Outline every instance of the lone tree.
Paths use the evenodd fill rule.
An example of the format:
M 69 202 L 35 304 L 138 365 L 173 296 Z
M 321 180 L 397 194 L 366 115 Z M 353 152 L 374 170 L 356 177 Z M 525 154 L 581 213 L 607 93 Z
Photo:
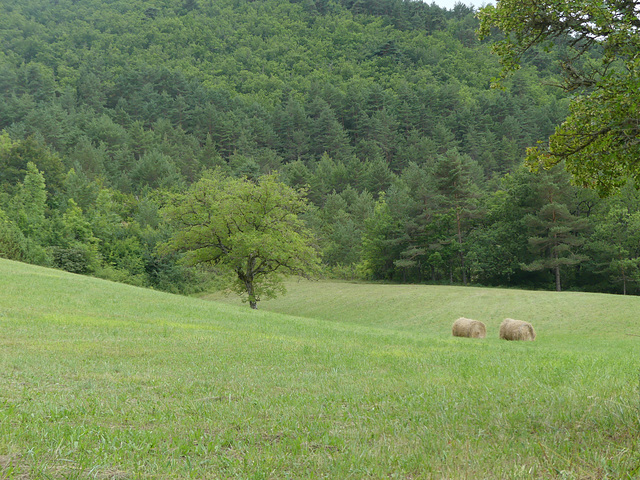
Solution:
M 218 170 L 206 175 L 189 189 L 186 194 L 175 196 L 165 210 L 168 217 L 177 228 L 177 233 L 165 247 L 165 251 L 184 252 L 184 261 L 191 265 L 203 264 L 218 265 L 233 273 L 230 288 L 245 298 L 253 309 L 257 309 L 257 303 L 262 297 L 271 298 L 285 291 L 281 276 L 288 274 L 307 276 L 318 271 L 320 259 L 312 243 L 312 237 L 298 216 L 308 208 L 304 190 L 295 190 L 280 182 L 275 174 L 260 177 L 255 183 L 245 178 L 231 178 L 223 176 Z
M 527 159 L 530 165 L 548 167 L 565 160 L 567 169 L 577 183 L 594 188 L 602 195 L 609 194 L 632 177 L 640 185 L 640 75 L 640 3 L 632 0 L 498 0 L 496 6 L 489 5 L 480 10 L 480 38 L 487 38 L 495 27 L 505 35 L 492 46 L 501 59 L 504 77 L 516 70 L 526 52 L 538 46 L 557 53 L 556 57 L 563 73 L 562 87 L 574 95 L 570 108 L 570 114 L 550 138 L 548 144 L 530 148 Z

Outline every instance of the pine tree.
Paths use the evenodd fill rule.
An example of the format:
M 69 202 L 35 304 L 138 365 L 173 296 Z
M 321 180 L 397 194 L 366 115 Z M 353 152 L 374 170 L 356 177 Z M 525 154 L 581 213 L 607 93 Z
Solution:
M 44 175 L 37 168 L 33 162 L 28 162 L 27 167 L 27 172 L 24 179 L 24 183 L 20 184 L 18 194 L 14 199 L 14 203 L 17 210 L 18 225 L 26 237 L 37 239 L 41 238 L 42 234 L 42 230 L 45 220 L 45 213 L 47 196 Z
M 469 226 L 469 222 L 478 214 L 479 189 L 474 178 L 474 167 L 478 166 L 467 156 L 460 155 L 456 148 L 440 156 L 436 162 L 434 175 L 437 190 L 440 194 L 443 212 L 451 215 L 454 221 L 453 230 L 453 239 L 458 259 L 463 284 L 467 285 L 467 268 L 465 258 L 466 248 L 464 243 Z
M 561 271 L 562 267 L 577 265 L 586 259 L 586 256 L 574 253 L 575 248 L 581 246 L 585 241 L 576 234 L 586 228 L 586 220 L 571 214 L 566 205 L 554 202 L 546 205 L 535 215 L 528 217 L 527 222 L 533 236 L 528 239 L 532 250 L 542 255 L 542 257 L 529 264 L 523 266 L 526 270 L 534 271 L 549 269 L 554 272 L 556 291 L 561 291 Z
M 561 274 L 563 267 L 575 266 L 587 259 L 585 255 L 576 253 L 576 249 L 584 243 L 584 239 L 578 235 L 587 227 L 586 219 L 573 215 L 566 204 L 565 199 L 570 188 L 566 173 L 561 168 L 557 167 L 551 171 L 542 173 L 536 177 L 538 198 L 543 203 L 536 213 L 527 215 L 524 222 L 528 226 L 530 236 L 528 240 L 531 250 L 541 256 L 536 260 L 523 266 L 524 270 L 535 271 L 549 269 L 554 273 L 556 291 L 562 291 Z

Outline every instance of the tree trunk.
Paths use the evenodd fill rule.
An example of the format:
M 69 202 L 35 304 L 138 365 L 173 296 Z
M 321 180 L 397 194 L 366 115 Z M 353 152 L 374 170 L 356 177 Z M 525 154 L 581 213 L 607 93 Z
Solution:
M 257 301 L 255 297 L 253 281 L 253 274 L 244 273 L 241 269 L 237 269 L 236 272 L 240 281 L 244 284 L 248 299 L 250 308 L 257 309 Z M 248 271 L 252 272 L 254 261 L 250 257 L 248 264 Z
M 467 286 L 467 281 L 466 268 L 464 259 L 464 255 L 462 251 L 460 251 L 459 254 L 461 268 L 462 278 L 463 285 Z
M 465 261 L 464 254 L 462 250 L 462 241 L 461 218 L 460 211 L 458 208 L 456 211 L 457 232 L 457 236 L 459 247 L 459 254 L 461 269 L 462 279 L 463 285 L 467 286 L 467 280 L 465 266 Z
M 249 303 L 251 309 L 257 309 L 257 302 L 255 298 L 254 293 L 253 283 L 252 279 L 245 279 L 245 287 L 248 295 L 248 299 Z
M 559 292 L 561 291 L 561 278 L 560 271 L 559 256 L 557 250 L 559 242 L 558 243 L 557 235 L 554 234 L 554 247 L 552 253 L 552 257 L 554 260 L 555 281 L 556 285 L 556 291 Z M 554 217 L 555 219 L 555 212 Z

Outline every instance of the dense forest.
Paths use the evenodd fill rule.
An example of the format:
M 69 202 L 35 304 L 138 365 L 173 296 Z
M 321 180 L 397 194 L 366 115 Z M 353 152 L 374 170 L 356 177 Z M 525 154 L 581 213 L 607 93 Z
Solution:
M 407 282 L 471 284 L 629 293 L 640 293 L 640 197 L 632 186 L 604 201 L 589 190 L 574 187 L 561 167 L 533 174 L 522 166 L 525 149 L 549 137 L 568 112 L 568 95 L 558 87 L 552 52 L 529 52 L 522 68 L 499 89 L 491 89 L 491 81 L 501 70 L 486 41 L 478 41 L 476 11 L 460 3 L 452 11 L 420 2 L 397 0 L 165 0 L 153 2 L 138 0 L 2 0 L 0 16 L 0 256 L 170 291 L 187 292 L 201 288 L 212 273 L 186 267 L 178 254 L 159 253 L 173 232 L 161 213 L 169 195 L 186 190 L 208 169 L 219 168 L 229 175 L 254 179 L 274 171 L 291 187 L 307 187 L 312 206 L 303 219 L 315 235 L 327 277 Z

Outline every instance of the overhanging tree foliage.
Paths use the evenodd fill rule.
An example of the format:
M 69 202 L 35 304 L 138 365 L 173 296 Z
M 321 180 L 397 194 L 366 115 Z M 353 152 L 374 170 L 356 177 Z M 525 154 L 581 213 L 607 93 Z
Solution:
M 551 136 L 547 145 L 529 148 L 528 160 L 531 165 L 551 166 L 566 159 L 566 166 L 579 184 L 594 188 L 602 195 L 608 194 L 626 182 L 629 177 L 640 180 L 640 49 L 640 3 L 629 0 L 499 0 L 496 6 L 487 6 L 480 11 L 480 37 L 486 38 L 494 27 L 504 32 L 505 37 L 494 44 L 493 50 L 501 59 L 504 77 L 517 69 L 525 53 L 539 45 L 548 50 L 555 48 L 563 76 L 562 88 L 576 95 L 572 101 L 570 114 Z
M 171 203 L 166 209 L 166 214 L 179 231 L 166 246 L 167 251 L 183 252 L 187 263 L 193 265 L 203 264 L 217 265 L 233 272 L 235 278 L 230 288 L 246 298 L 252 308 L 257 308 L 257 303 L 262 297 L 269 298 L 283 291 L 282 274 L 307 276 L 317 271 L 319 258 L 313 245 L 311 234 L 303 225 L 298 216 L 308 208 L 304 190 L 295 190 L 280 182 L 275 174 L 263 176 L 255 183 L 245 178 L 229 178 L 216 171 L 206 175 L 185 194 L 174 197 Z

